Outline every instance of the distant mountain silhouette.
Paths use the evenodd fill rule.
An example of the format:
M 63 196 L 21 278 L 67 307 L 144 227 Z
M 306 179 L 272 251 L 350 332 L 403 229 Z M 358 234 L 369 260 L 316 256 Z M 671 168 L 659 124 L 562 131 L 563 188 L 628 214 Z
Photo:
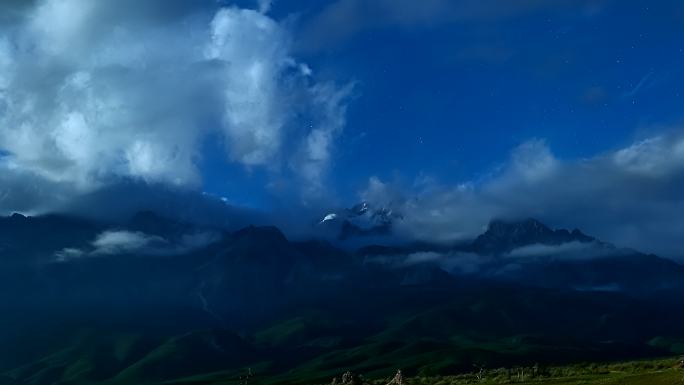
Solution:
M 521 247 L 535 244 L 550 245 L 559 245 L 564 243 L 575 242 L 588 243 L 597 241 L 595 238 L 585 235 L 581 231 L 576 229 L 571 232 L 565 229 L 557 230 L 553 230 L 535 219 L 530 218 L 522 221 L 511 221 L 495 220 L 490 223 L 486 232 L 477 237 L 472 246 L 473 250 L 479 254 L 488 255 L 499 255 Z

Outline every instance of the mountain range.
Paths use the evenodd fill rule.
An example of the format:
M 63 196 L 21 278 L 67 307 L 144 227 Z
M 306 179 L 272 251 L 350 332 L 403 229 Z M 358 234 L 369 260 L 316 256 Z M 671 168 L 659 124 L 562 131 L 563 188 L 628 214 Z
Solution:
M 508 365 L 539 362 L 558 363 L 595 359 L 606 360 L 680 353 L 684 334 L 678 322 L 683 315 L 684 266 L 674 261 L 610 245 L 576 230 L 554 230 L 536 220 L 492 221 L 485 232 L 471 241 L 449 245 L 409 242 L 399 245 L 369 244 L 350 252 L 321 239 L 291 241 L 276 227 L 248 227 L 235 232 L 177 221 L 144 211 L 124 223 L 102 223 L 61 215 L 27 217 L 17 214 L 0 219 L 0 310 L 3 315 L 0 340 L 0 384 L 164 383 L 218 383 L 239 377 L 249 368 L 274 383 L 305 383 L 324 380 L 348 369 L 382 376 L 402 367 L 408 373 L 447 374 L 471 369 L 473 364 Z M 374 210 L 363 204 L 343 212 L 327 214 L 316 226 L 336 225 L 341 238 L 386 231 L 402 216 L 387 209 Z

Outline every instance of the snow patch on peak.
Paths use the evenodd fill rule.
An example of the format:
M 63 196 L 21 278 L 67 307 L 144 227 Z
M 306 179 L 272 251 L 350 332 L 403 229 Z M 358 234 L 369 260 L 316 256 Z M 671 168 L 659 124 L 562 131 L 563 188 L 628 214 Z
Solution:
M 338 214 L 334 213 L 329 213 L 331 214 L 327 214 L 319 223 L 319 224 L 323 224 L 323 223 L 335 220 L 338 216 Z

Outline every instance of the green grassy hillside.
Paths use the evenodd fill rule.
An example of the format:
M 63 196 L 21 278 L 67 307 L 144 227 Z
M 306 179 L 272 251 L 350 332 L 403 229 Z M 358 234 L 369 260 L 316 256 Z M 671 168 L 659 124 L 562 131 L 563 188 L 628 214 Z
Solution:
M 546 368 L 537 366 L 529 367 L 502 368 L 457 376 L 431 377 L 420 377 L 408 378 L 403 382 L 407 385 L 445 385 L 478 384 L 529 384 L 550 385 L 554 384 L 615 385 L 665 385 L 684 384 L 684 371 L 679 366 L 678 359 L 664 359 L 662 360 L 640 361 L 606 364 L 587 364 Z M 387 379 L 376 379 L 367 382 L 373 385 L 387 384 Z
M 682 317 L 658 314 L 657 307 L 608 293 L 585 294 L 568 292 L 492 289 L 475 289 L 456 292 L 450 290 L 407 288 L 386 293 L 376 290 L 345 293 L 333 304 L 315 302 L 290 309 L 248 330 L 235 331 L 221 328 L 175 331 L 163 327 L 163 317 L 152 318 L 160 324 L 159 328 L 113 324 L 107 328 L 68 332 L 56 330 L 50 335 L 74 336 L 57 339 L 29 338 L 22 344 L 13 344 L 21 350 L 34 349 L 34 358 L 0 372 L 0 385 L 75 385 L 225 384 L 236 383 L 241 375 L 251 368 L 261 384 L 299 384 L 326 383 L 347 369 L 376 380 L 391 376 L 399 367 L 411 378 L 446 378 L 450 381 L 471 381 L 466 377 L 437 377 L 470 373 L 476 364 L 491 368 L 540 365 L 545 367 L 583 362 L 611 362 L 662 357 L 682 352 L 682 331 L 670 326 Z M 512 373 L 493 373 L 486 378 L 508 379 Z M 576 373 L 582 382 L 598 373 Z M 534 381 L 546 379 L 540 375 Z
M 0 385 L 47 384 L 74 385 L 88 384 L 109 385 L 147 384 L 204 385 L 238 384 L 248 371 L 254 374 L 248 384 L 276 385 L 295 384 L 326 384 L 346 371 L 362 374 L 369 385 L 384 385 L 397 369 L 402 369 L 406 376 L 405 384 L 445 385 L 450 384 L 667 384 L 684 384 L 684 370 L 680 369 L 679 358 L 601 364 L 593 363 L 559 366 L 532 361 L 531 357 L 558 356 L 551 348 L 544 348 L 525 338 L 484 341 L 454 336 L 444 340 L 416 339 L 401 340 L 388 337 L 388 333 L 380 333 L 361 345 L 345 347 L 345 341 L 328 341 L 329 347 L 322 343 L 311 344 L 309 339 L 299 336 L 312 332 L 295 319 L 280 325 L 291 332 L 286 339 L 290 343 L 308 341 L 299 349 L 291 350 L 291 360 L 269 358 L 275 351 L 259 349 L 279 349 L 270 335 L 276 330 L 269 328 L 252 340 L 228 332 L 198 331 L 164 340 L 147 339 L 133 334 L 106 335 L 85 334 L 70 348 L 56 352 L 43 359 L 0 375 Z M 277 337 L 288 336 L 280 329 Z M 653 343 L 665 343 L 663 338 Z M 589 362 L 601 359 L 586 358 Z M 511 364 L 492 364 L 507 361 Z M 584 350 L 590 358 L 590 350 Z
M 592 363 L 563 366 L 545 367 L 537 365 L 530 367 L 515 367 L 491 369 L 482 369 L 474 368 L 472 373 L 452 376 L 404 376 L 403 385 L 455 385 L 478 384 L 503 385 L 510 384 L 573 385 L 684 385 L 684 369 L 680 368 L 678 358 L 603 364 Z M 209 375 L 182 379 L 165 383 L 177 385 L 211 385 L 244 383 L 244 377 L 240 380 L 240 374 L 233 372 L 220 372 Z M 340 379 L 342 374 L 339 370 L 327 380 L 307 380 L 300 375 L 284 376 L 261 376 L 255 370 L 256 375 L 248 380 L 246 384 L 291 384 L 295 383 L 317 385 L 329 384 L 336 377 Z M 358 384 L 371 385 L 384 385 L 391 381 L 392 376 L 378 377 L 360 375 Z

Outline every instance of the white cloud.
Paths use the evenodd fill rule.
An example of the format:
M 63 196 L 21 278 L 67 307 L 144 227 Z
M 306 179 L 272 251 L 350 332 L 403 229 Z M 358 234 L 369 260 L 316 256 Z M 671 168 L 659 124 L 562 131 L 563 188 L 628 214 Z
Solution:
M 269 12 L 272 6 L 273 2 L 273 0 L 258 0 L 258 8 L 260 13 L 264 13 L 264 14 Z
M 330 164 L 335 140 L 341 133 L 346 123 L 346 101 L 350 96 L 353 90 L 353 83 L 338 89 L 334 84 L 326 83 L 316 85 L 309 90 L 309 94 L 316 112 L 312 118 L 316 122 L 307 136 L 300 150 L 300 157 L 296 159 L 292 166 L 308 183 L 309 193 L 315 193 L 324 189 L 321 183 Z M 303 75 L 308 76 L 305 70 Z
M 71 247 L 55 253 L 55 257 L 58 262 L 66 262 L 86 257 L 100 257 L 114 255 L 134 254 L 139 255 L 176 255 L 203 248 L 214 243 L 220 238 L 218 234 L 211 232 L 205 232 L 185 234 L 174 240 L 169 240 L 159 236 L 136 231 L 118 230 L 107 230 L 97 235 L 89 246 L 81 248 Z
M 399 188 L 383 181 L 379 178 L 375 176 L 369 178 L 367 185 L 359 194 L 360 199 L 364 202 L 371 202 L 378 207 L 390 208 L 394 205 L 401 204 L 404 198 L 402 195 L 403 193 Z
M 3 95 L 6 91 L 9 84 L 9 80 L 11 77 L 14 70 L 13 65 L 13 57 L 14 55 L 13 50 L 8 39 L 0 35 L 0 95 Z M 0 96 L 0 102 L 4 99 Z
M 524 143 L 515 149 L 511 157 L 510 170 L 515 176 L 519 176 L 530 181 L 535 181 L 546 177 L 552 175 L 558 166 L 558 162 L 548 147 L 545 141 L 536 139 Z
M 280 78 L 290 65 L 291 60 L 288 54 L 288 37 L 277 23 L 258 12 L 231 8 L 219 11 L 211 23 L 212 39 L 206 50 L 206 59 L 221 61 L 224 65 L 221 69 L 221 80 L 225 105 L 224 128 L 227 136 L 233 140 L 227 142 L 233 157 L 247 165 L 263 165 L 274 161 L 279 152 L 283 137 L 287 110 L 285 104 L 278 102 L 286 98 L 279 87 Z
M 225 109 L 225 134 L 233 140 L 228 141 L 229 151 L 235 159 L 249 166 L 278 164 L 282 153 L 282 148 L 289 140 L 289 136 L 301 131 L 303 138 L 292 151 L 294 155 L 289 161 L 291 169 L 307 182 L 306 188 L 311 192 L 320 191 L 323 178 L 331 159 L 334 142 L 346 123 L 346 102 L 352 91 L 352 85 L 339 88 L 331 83 L 309 84 L 310 68 L 304 64 L 298 64 L 289 54 L 291 42 L 282 27 L 264 15 L 250 10 L 224 9 L 218 13 L 212 22 L 212 40 L 205 53 L 208 59 L 221 61 L 225 63 L 221 70 L 225 89 L 224 97 Z M 296 112 L 302 112 L 309 119 L 303 122 L 304 130 L 291 129 L 287 123 Z M 304 109 L 296 104 L 301 99 L 308 101 Z
M 38 3 L 34 12 L 30 15 L 26 33 L 38 49 L 51 56 L 57 56 L 69 60 L 77 59 L 70 53 L 74 50 L 81 53 L 89 37 L 82 36 L 83 31 L 92 29 L 90 23 L 95 22 L 93 18 L 97 6 L 95 2 L 83 1 L 67 1 L 49 0 Z
M 76 193 L 70 184 L 58 183 L 46 184 L 42 178 L 31 173 L 21 171 L 16 169 L 10 164 L 3 164 L 0 156 L 0 213 L 6 215 L 14 211 L 25 213 L 28 215 L 35 215 L 46 212 L 52 208 L 64 204 Z
M 667 176 L 677 171 L 684 169 L 684 138 L 668 136 L 659 136 L 640 141 L 624 149 L 617 151 L 612 157 L 617 167 L 623 169 L 632 173 L 656 177 L 663 176 Z
M 219 9 L 212 18 L 181 4 L 153 0 L 141 7 L 115 6 L 111 3 L 82 0 L 40 0 L 10 27 L 0 27 L 0 152 L 8 154 L 0 159 L 4 167 L 20 174 L 31 174 L 48 188 L 57 184 L 71 186 L 74 194 L 89 192 L 126 178 L 153 183 L 196 187 L 201 184 L 201 144 L 211 135 L 220 134 L 226 145 L 227 158 L 249 167 L 266 167 L 270 172 L 295 174 L 306 188 L 318 190 L 331 158 L 335 139 L 343 127 L 347 88 L 327 83 L 316 83 L 306 65 L 291 57 L 290 32 L 276 21 L 257 11 L 234 8 Z M 268 2 L 262 2 L 261 11 L 268 11 Z M 303 158 L 301 147 L 312 153 Z
M 67 262 L 72 260 L 76 260 L 81 258 L 86 254 L 82 250 L 75 248 L 65 248 L 55 254 L 55 257 L 58 262 Z
M 590 158 L 570 161 L 558 159 L 543 141 L 535 140 L 523 144 L 513 151 L 508 162 L 502 167 L 483 179 L 451 186 L 430 185 L 413 191 L 399 188 L 375 178 L 371 178 L 363 197 L 373 203 L 384 202 L 390 191 L 403 191 L 403 199 L 393 199 L 400 204 L 393 208 L 402 214 L 404 219 L 395 223 L 394 229 L 400 235 L 413 239 L 442 242 L 472 239 L 484 231 L 488 222 L 494 218 L 515 219 L 534 217 L 555 227 L 578 228 L 607 242 L 673 257 L 682 257 L 681 233 L 684 227 L 684 131 L 676 131 L 634 143 L 622 149 Z
M 163 245 L 168 242 L 161 237 L 145 234 L 141 232 L 119 231 L 105 231 L 97 236 L 92 245 L 94 248 L 93 255 L 107 255 L 127 253 L 141 251 L 154 245 Z

